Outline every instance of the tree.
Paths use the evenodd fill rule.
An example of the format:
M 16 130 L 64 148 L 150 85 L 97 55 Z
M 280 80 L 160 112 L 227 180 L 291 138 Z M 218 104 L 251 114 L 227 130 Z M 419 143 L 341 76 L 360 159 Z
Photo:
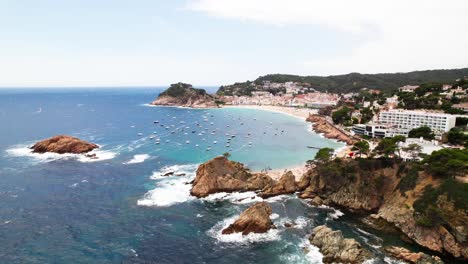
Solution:
M 316 153 L 315 158 L 315 160 L 321 163 L 323 163 L 330 160 L 333 155 L 334 151 L 334 149 L 328 148 L 322 148 Z
M 358 150 L 359 152 L 359 156 L 363 155 L 361 154 L 363 153 L 367 155 L 370 147 L 367 141 L 361 140 L 363 141 L 356 142 L 353 146 L 352 150 Z
M 430 128 L 426 126 L 422 126 L 422 127 L 411 129 L 413 130 L 409 131 L 408 137 L 411 138 L 418 138 L 422 137 L 427 140 L 431 140 L 435 138 L 435 136 L 431 129 Z
M 462 145 L 468 140 L 468 136 L 464 134 L 462 130 L 457 128 L 452 128 L 448 133 L 447 135 L 447 139 L 450 144 L 457 145 Z
M 392 138 L 386 138 L 382 139 L 374 150 L 377 154 L 384 155 L 385 157 L 389 157 L 391 155 L 395 158 L 397 151 L 399 154 L 399 149 L 398 144 L 399 142 L 403 142 L 405 141 L 405 137 L 401 136 L 396 136 Z
M 338 110 L 334 112 L 333 111 L 332 118 L 334 123 L 338 124 L 342 124 L 346 122 L 351 120 L 351 109 L 345 106 Z
M 450 149 L 446 148 L 438 151 L 435 151 L 429 156 L 424 159 L 423 162 L 427 166 L 426 169 L 431 175 L 438 177 L 445 177 L 443 178 L 453 177 L 459 175 L 466 175 L 468 172 L 468 149 L 459 150 L 461 149 Z
M 373 118 L 374 114 L 371 108 L 367 107 L 368 108 L 364 108 L 360 111 L 361 115 L 361 124 L 364 124 L 369 122 Z
M 404 151 L 409 153 L 412 158 L 412 159 L 416 159 L 418 157 L 422 150 L 422 147 L 419 145 L 415 143 L 411 143 L 413 144 L 410 144 L 406 147 L 403 148 Z
M 224 154 L 223 152 L 223 156 L 228 159 L 231 155 L 229 152 L 225 152 Z

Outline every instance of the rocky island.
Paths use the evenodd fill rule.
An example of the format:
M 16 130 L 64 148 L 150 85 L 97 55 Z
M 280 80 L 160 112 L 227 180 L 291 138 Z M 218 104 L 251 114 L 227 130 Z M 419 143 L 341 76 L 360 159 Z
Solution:
M 98 145 L 81 140 L 75 137 L 64 135 L 58 135 L 53 137 L 39 141 L 31 147 L 33 153 L 44 153 L 49 152 L 61 154 L 82 154 L 87 153 L 99 147 Z
M 189 84 L 178 82 L 180 83 L 173 84 L 167 89 L 163 92 L 159 94 L 157 98 L 150 105 L 167 106 L 178 106 L 194 108 L 211 108 L 218 107 L 213 96 L 208 94 L 204 89 L 198 89 L 194 88 Z

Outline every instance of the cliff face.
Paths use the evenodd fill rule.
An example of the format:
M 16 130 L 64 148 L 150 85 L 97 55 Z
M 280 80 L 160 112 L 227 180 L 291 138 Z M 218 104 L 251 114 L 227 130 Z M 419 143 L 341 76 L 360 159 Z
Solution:
M 440 253 L 447 253 L 455 257 L 464 259 L 468 259 L 468 245 L 467 241 L 468 223 L 468 217 L 466 211 L 455 206 L 453 201 L 447 198 L 448 193 L 440 192 L 429 200 L 431 213 L 430 223 L 422 221 L 421 213 L 414 209 L 415 205 L 425 197 L 429 185 L 435 188 L 442 184 L 443 180 L 432 177 L 422 172 L 417 172 L 410 182 L 408 177 L 398 165 L 394 165 L 378 160 L 352 161 L 333 161 L 305 174 L 301 181 L 306 187 L 299 197 L 308 198 L 328 204 L 340 206 L 353 210 L 364 212 L 373 213 L 367 220 L 378 222 L 384 222 L 395 227 L 419 245 Z
M 75 137 L 68 136 L 64 135 L 58 135 L 38 142 L 31 147 L 34 153 L 42 153 L 51 152 L 61 154 L 69 153 L 76 154 L 86 153 L 91 151 L 94 149 L 99 147 L 98 145 L 81 140 Z
M 214 97 L 206 93 L 206 91 L 202 89 L 197 89 L 193 88 L 191 84 L 178 83 L 176 84 L 172 84 L 168 89 L 163 92 L 151 103 L 152 105 L 175 106 L 179 106 L 197 108 L 204 108 L 217 107 L 214 101 Z

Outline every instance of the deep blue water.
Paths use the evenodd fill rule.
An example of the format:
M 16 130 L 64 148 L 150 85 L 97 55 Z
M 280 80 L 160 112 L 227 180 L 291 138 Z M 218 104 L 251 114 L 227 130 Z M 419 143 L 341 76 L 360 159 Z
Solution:
M 256 170 L 267 168 L 277 169 L 300 164 L 314 157 L 315 151 L 305 146 L 338 148 L 342 145 L 320 137 L 310 131 L 309 125 L 298 119 L 282 114 L 256 110 L 233 109 L 194 110 L 179 108 L 145 106 L 160 92 L 158 88 L 97 89 L 82 89 L 0 90 L 0 263 L 320 263 L 320 254 L 305 242 L 313 226 L 326 223 L 369 245 L 381 245 L 380 239 L 359 231 L 355 225 L 336 218 L 337 210 L 312 207 L 291 195 L 270 199 L 278 229 L 265 235 L 242 238 L 238 236 L 223 237 L 219 235 L 219 230 L 250 204 L 237 202 L 238 194 L 212 197 L 204 200 L 193 199 L 188 193 L 196 165 L 224 152 L 230 152 L 232 159 L 242 162 Z M 103 159 L 95 161 L 52 155 L 32 155 L 27 153 L 27 147 L 36 141 L 57 134 L 69 134 L 97 143 L 102 147 L 97 154 Z M 182 177 L 159 177 L 168 170 L 187 174 Z M 285 229 L 283 222 L 293 221 L 297 224 L 296 228 Z M 228 136 L 232 139 L 226 148 Z

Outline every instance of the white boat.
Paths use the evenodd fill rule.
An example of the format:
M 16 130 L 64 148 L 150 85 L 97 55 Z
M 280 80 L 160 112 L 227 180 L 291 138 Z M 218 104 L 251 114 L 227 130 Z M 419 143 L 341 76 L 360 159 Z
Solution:
M 141 133 L 136 134 L 139 136 L 140 136 L 144 135 Z
M 190 141 L 188 140 L 184 143 L 189 144 L 190 144 Z
M 213 141 L 213 144 L 217 144 L 217 141 Z

